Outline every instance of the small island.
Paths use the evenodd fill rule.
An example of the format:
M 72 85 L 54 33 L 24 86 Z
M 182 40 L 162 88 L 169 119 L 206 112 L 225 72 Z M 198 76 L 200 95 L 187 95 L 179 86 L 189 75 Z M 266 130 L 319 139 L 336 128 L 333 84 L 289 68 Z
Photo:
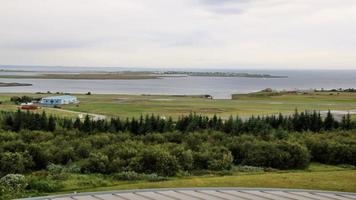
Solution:
M 32 84 L 24 83 L 8 83 L 0 82 L 0 87 L 9 87 L 24 86 L 32 86 Z
M 254 78 L 288 78 L 288 76 L 279 76 L 267 74 L 258 74 L 246 73 L 228 72 L 198 72 L 180 71 L 166 71 L 168 72 L 163 72 L 163 74 L 168 75 L 179 75 L 196 76 L 215 77 L 235 77 Z

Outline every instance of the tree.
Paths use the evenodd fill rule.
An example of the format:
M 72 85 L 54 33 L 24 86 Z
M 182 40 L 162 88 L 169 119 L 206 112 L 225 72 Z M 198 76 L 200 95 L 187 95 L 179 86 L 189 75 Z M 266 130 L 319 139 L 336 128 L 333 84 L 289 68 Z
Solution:
M 53 132 L 56 128 L 56 123 L 54 117 L 51 115 L 48 120 L 48 131 L 49 131 Z
M 18 110 L 14 116 L 14 120 L 12 130 L 18 132 L 16 131 L 20 131 L 21 130 L 23 125 L 22 118 L 22 114 L 20 110 Z
M 341 124 L 341 128 L 344 130 L 348 130 L 352 129 L 352 122 L 350 113 L 347 113 L 349 114 L 343 116 L 342 119 Z
M 330 110 L 329 110 L 326 117 L 324 121 L 324 129 L 327 131 L 333 130 L 335 121 L 332 115 Z
M 73 128 L 76 129 L 80 130 L 81 128 L 81 122 L 79 117 L 77 117 L 73 124 Z
M 43 110 L 41 117 L 40 118 L 40 123 L 39 121 L 42 130 L 48 130 L 48 122 L 47 124 L 48 119 L 46 114 Z
M 89 115 L 86 115 L 84 121 L 83 125 L 82 125 L 81 129 L 83 132 L 90 133 L 92 130 L 92 125 Z

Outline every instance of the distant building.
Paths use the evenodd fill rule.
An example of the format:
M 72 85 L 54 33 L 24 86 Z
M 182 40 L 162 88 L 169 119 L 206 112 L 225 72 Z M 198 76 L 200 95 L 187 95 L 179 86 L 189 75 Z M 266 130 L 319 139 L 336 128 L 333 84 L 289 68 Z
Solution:
M 40 104 L 45 105 L 57 105 L 70 104 L 74 104 L 78 102 L 77 98 L 75 96 L 65 95 L 63 96 L 56 96 L 46 97 L 41 99 Z
M 25 110 L 34 110 L 38 109 L 38 107 L 32 103 L 21 103 L 20 108 L 20 109 Z

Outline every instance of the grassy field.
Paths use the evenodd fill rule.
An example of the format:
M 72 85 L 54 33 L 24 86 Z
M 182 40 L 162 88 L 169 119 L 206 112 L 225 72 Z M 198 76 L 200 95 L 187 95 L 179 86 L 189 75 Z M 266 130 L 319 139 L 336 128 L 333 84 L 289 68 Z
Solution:
M 77 175 L 73 174 L 68 177 L 68 179 L 62 182 L 63 188 L 54 194 L 75 192 L 87 192 L 117 190 L 139 189 L 156 188 L 171 188 L 204 187 L 249 187 L 278 188 L 311 189 L 337 191 L 356 192 L 356 172 L 355 168 L 324 165 L 312 163 L 307 170 L 292 170 L 269 172 L 246 172 L 234 171 L 232 175 L 225 176 L 213 175 L 183 177 L 177 177 L 171 178 L 167 181 L 156 182 L 140 181 L 114 181 L 110 176 L 96 175 Z M 39 194 L 42 195 L 50 195 L 48 194 Z
M 35 111 L 36 112 L 41 113 L 45 110 L 46 114 L 57 116 L 73 118 L 78 116 L 78 114 L 73 113 L 58 109 L 42 107 L 41 108 Z M 0 105 L 0 110 L 3 111 L 17 111 L 19 107 L 19 105 L 16 105 L 8 99 L 15 95 L 4 95 L 0 94 L 0 102 L 2 102 Z M 31 94 L 27 94 L 30 96 L 36 97 L 40 95 Z
M 301 111 L 308 110 L 356 110 L 356 93 L 342 93 L 316 92 L 317 93 L 299 94 L 286 94 L 274 96 L 261 96 L 239 95 L 237 99 L 231 100 L 214 100 L 195 96 L 169 96 L 151 95 L 153 96 L 137 95 L 93 94 L 94 95 L 75 94 L 80 101 L 79 105 L 63 105 L 62 110 L 53 111 L 53 108 L 50 112 L 62 113 L 65 115 L 75 115 L 64 111 L 65 110 L 100 114 L 108 116 L 133 117 L 137 117 L 142 114 L 158 114 L 162 116 L 171 116 L 175 118 L 182 115 L 186 115 L 192 112 L 210 116 L 216 114 L 224 118 L 234 115 L 245 117 L 253 115 L 264 115 L 281 113 L 288 114 L 294 112 L 295 108 Z M 25 94 L 0 94 L 0 99 L 3 103 L 0 108 L 6 110 L 15 110 L 16 106 L 8 102 L 9 98 L 14 95 L 20 96 Z M 26 94 L 30 96 L 37 97 L 49 96 L 50 95 Z

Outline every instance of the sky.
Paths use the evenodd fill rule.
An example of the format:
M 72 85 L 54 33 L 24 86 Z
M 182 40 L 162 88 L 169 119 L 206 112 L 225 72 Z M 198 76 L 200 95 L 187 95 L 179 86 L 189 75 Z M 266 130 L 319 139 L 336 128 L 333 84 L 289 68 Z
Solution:
M 278 69 L 356 69 L 356 0 L 1 0 L 0 7 L 0 64 L 5 65 L 81 66 L 132 67 L 189 68 Z

